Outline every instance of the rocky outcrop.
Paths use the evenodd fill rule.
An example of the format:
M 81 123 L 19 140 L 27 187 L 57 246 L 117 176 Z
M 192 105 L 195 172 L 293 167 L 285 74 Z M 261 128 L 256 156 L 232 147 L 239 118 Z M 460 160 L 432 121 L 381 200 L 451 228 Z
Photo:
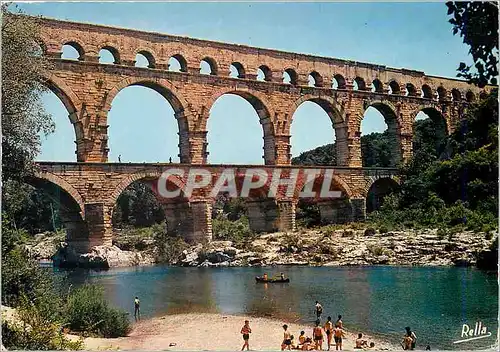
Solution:
M 65 235 L 64 233 L 54 233 L 49 232 L 43 233 L 36 234 L 31 242 L 25 245 L 25 247 L 30 256 L 38 260 L 49 259 L 53 257 L 57 253 L 58 249 L 64 241 Z
M 429 266 L 467 266 L 476 265 L 490 248 L 496 235 L 483 233 L 463 232 L 454 234 L 436 230 L 416 230 L 394 231 L 383 233 L 374 230 L 358 229 L 335 229 L 331 226 L 317 230 L 310 230 L 292 233 L 280 233 L 264 234 L 243 245 L 237 245 L 230 241 L 214 241 L 206 245 L 199 244 L 186 249 L 176 258 L 171 259 L 169 264 L 183 266 L 218 267 L 241 266 L 298 265 L 350 266 L 353 265 L 406 265 Z M 90 253 L 76 254 L 63 244 L 54 257 L 54 265 L 66 267 L 78 267 L 107 268 L 121 266 L 150 265 L 155 263 L 154 242 L 150 239 L 134 241 L 117 241 L 123 248 L 102 246 L 93 248 Z M 129 248 L 134 251 L 122 250 L 129 247 L 123 243 L 132 243 Z M 43 241 L 32 248 L 43 247 Z
M 92 248 L 91 252 L 82 254 L 77 253 L 65 244 L 59 250 L 53 258 L 55 266 L 64 267 L 102 268 L 123 267 L 142 265 L 151 265 L 155 263 L 154 256 L 143 252 L 138 252 L 124 251 L 115 246 L 97 246 Z
M 198 245 L 184 251 L 182 257 L 176 264 L 184 266 L 216 267 L 239 266 L 302 265 L 346 266 L 355 265 L 405 265 L 428 266 L 468 266 L 475 265 L 482 252 L 488 251 L 493 239 L 485 233 L 464 232 L 444 235 L 436 230 L 379 232 L 360 230 L 337 230 L 333 231 L 310 231 L 299 233 L 278 233 L 262 235 L 249 244 L 246 248 L 236 248 L 231 241 L 216 241 L 205 247 Z

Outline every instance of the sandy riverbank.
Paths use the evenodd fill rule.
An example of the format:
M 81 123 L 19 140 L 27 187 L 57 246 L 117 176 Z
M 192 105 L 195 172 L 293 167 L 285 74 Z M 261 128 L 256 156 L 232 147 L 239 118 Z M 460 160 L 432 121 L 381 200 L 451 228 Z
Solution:
M 129 336 L 115 339 L 93 338 L 85 338 L 85 350 L 104 350 L 108 349 L 121 350 L 194 350 L 204 351 L 239 350 L 243 343 L 240 331 L 245 319 L 249 319 L 252 332 L 250 339 L 250 346 L 251 350 L 269 351 L 274 350 L 279 350 L 283 335 L 282 321 L 272 319 L 204 313 L 205 314 L 190 314 L 168 315 L 163 317 L 144 320 L 135 324 Z M 307 336 L 312 336 L 312 326 L 308 325 L 288 323 L 290 330 L 297 340 L 301 330 L 305 331 Z M 355 335 L 358 331 L 349 331 L 348 326 L 343 345 L 345 351 L 354 351 Z M 376 345 L 376 350 L 394 350 L 398 348 L 388 343 L 363 334 L 368 341 L 374 341 Z M 326 350 L 326 340 L 322 348 Z

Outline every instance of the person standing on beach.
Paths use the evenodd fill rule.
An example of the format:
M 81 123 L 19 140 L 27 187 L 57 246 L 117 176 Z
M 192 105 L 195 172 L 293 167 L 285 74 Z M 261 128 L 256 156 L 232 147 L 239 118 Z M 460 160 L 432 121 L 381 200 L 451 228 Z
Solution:
M 136 296 L 134 300 L 134 313 L 135 321 L 141 320 L 140 319 L 140 301 L 137 296 Z
M 288 325 L 284 324 L 283 326 L 284 332 L 284 336 L 281 348 L 282 351 L 286 349 L 291 350 L 291 346 L 292 342 L 291 333 L 286 329 L 288 329 Z
M 315 349 L 318 350 L 322 350 L 323 337 L 323 333 L 322 328 L 321 329 L 319 318 L 316 322 L 316 326 L 313 329 L 313 337 L 315 344 Z
M 251 333 L 251 329 L 249 325 L 249 321 L 247 320 L 245 320 L 244 325 L 241 330 L 241 333 L 243 336 L 244 343 L 241 350 L 242 352 L 244 349 L 246 345 L 247 349 L 248 351 L 249 349 L 249 334 Z
M 342 350 L 342 340 L 344 336 L 345 338 L 343 328 L 340 326 L 336 326 L 336 327 L 334 331 L 334 337 L 336 345 L 336 350 Z
M 342 316 L 340 315 L 338 315 L 338 318 L 335 324 L 335 327 L 340 327 L 342 330 L 343 328 Z
M 324 329 L 327 336 L 327 343 L 328 347 L 327 350 L 330 350 L 331 342 L 333 334 L 333 324 L 331 320 L 332 319 L 329 315 L 327 318 L 327 323 L 326 321 Z
M 320 320 L 321 318 L 322 313 L 323 309 L 321 305 L 317 300 L 315 306 L 315 307 L 317 319 Z
M 416 346 L 416 338 L 417 340 L 416 334 L 412 331 L 411 331 L 410 327 L 405 327 L 406 333 L 403 340 L 403 348 L 406 350 L 414 350 Z

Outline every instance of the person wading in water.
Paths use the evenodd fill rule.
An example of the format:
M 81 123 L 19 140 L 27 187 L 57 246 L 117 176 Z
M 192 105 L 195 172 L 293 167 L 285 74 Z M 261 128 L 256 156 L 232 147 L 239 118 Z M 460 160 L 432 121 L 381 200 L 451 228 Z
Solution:
M 140 301 L 137 296 L 136 296 L 134 300 L 134 316 L 136 321 L 140 320 Z
M 251 329 L 249 325 L 249 321 L 247 320 L 246 319 L 243 328 L 242 326 L 241 333 L 243 336 L 244 343 L 241 350 L 242 352 L 244 349 L 246 345 L 247 349 L 248 351 L 249 349 L 249 334 L 251 333 Z
M 321 305 L 317 300 L 315 306 L 315 307 L 317 319 L 320 320 L 321 318 L 322 313 L 323 309 Z

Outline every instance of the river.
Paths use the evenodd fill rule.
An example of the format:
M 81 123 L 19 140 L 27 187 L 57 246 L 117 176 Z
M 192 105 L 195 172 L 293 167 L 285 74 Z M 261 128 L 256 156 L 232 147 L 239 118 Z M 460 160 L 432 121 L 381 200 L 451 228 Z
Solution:
M 392 266 L 346 267 L 201 268 L 155 266 L 151 267 L 118 268 L 105 271 L 79 270 L 66 271 L 54 269 L 56 276 L 63 276 L 76 287 L 86 282 L 102 285 L 109 300 L 115 305 L 133 313 L 133 297 L 138 296 L 141 301 L 142 318 L 170 314 L 196 312 L 210 312 L 226 314 L 247 314 L 310 323 L 315 320 L 314 304 L 317 299 L 324 306 L 324 318 L 330 314 L 335 321 L 337 314 L 342 314 L 345 327 L 350 330 L 370 333 L 398 344 L 406 326 L 410 326 L 416 333 L 420 350 L 429 344 L 432 349 L 476 349 L 488 347 L 495 343 L 498 326 L 498 287 L 496 273 L 486 273 L 473 268 L 439 267 L 396 267 Z M 452 342 L 464 339 L 461 335 L 464 323 L 473 328 L 476 322 L 481 322 L 493 336 L 457 344 Z M 282 272 L 292 280 L 289 284 L 256 284 L 255 275 L 261 275 L 266 271 L 270 274 Z

